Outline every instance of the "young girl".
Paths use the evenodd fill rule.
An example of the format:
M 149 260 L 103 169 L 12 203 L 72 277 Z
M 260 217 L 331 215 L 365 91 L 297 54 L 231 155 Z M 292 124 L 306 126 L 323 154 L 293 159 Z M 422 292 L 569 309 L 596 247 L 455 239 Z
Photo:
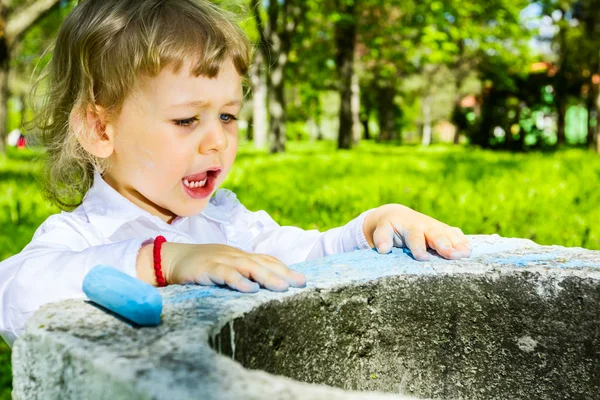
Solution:
M 43 303 L 83 296 L 81 285 L 88 270 L 99 264 L 109 265 L 154 285 L 194 283 L 205 285 L 220 284 L 244 292 L 256 292 L 262 287 L 276 292 L 306 285 L 306 278 L 286 266 L 331 254 L 375 247 L 381 253 L 388 253 L 393 246 L 408 246 L 416 260 L 428 260 L 427 245 L 446 258 L 457 259 L 469 256 L 470 250 L 463 232 L 400 205 L 386 205 L 364 213 L 346 225 L 323 233 L 279 226 L 265 211 L 249 212 L 229 190 L 216 190 L 226 177 L 236 157 L 238 133 L 236 122 L 243 100 L 242 81 L 249 68 L 251 46 L 243 31 L 211 3 L 191 0 L 86 0 L 76 7 L 62 25 L 55 46 L 40 124 L 48 151 L 47 195 L 64 209 L 74 210 L 48 217 L 22 252 L 0 263 L 0 332 L 9 345 L 23 332 L 26 321 Z

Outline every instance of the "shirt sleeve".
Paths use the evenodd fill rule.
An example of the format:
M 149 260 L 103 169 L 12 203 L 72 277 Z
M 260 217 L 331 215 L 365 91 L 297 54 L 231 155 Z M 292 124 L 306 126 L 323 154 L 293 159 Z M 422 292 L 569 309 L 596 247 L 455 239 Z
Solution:
M 366 216 L 371 210 L 365 212 L 345 225 L 322 232 L 315 230 L 304 230 L 300 228 L 291 226 L 281 226 L 272 219 L 269 214 L 264 211 L 251 212 L 238 202 L 237 209 L 231 214 L 235 224 L 239 227 L 245 228 L 246 232 L 240 236 L 250 236 L 251 242 L 251 248 L 253 252 L 272 255 L 288 265 L 329 255 L 348 252 L 358 249 L 370 249 L 363 232 L 363 223 Z
M 36 233 L 32 242 L 24 248 L 22 252 L 7 259 L 0 263 L 0 334 L 10 346 L 24 330 L 25 324 L 35 311 L 45 304 L 69 298 L 84 298 L 82 287 L 84 278 L 91 268 L 100 264 L 112 266 L 136 278 L 136 265 L 137 255 L 145 239 L 138 238 L 106 244 L 91 246 L 83 236 L 67 223 L 45 223 Z

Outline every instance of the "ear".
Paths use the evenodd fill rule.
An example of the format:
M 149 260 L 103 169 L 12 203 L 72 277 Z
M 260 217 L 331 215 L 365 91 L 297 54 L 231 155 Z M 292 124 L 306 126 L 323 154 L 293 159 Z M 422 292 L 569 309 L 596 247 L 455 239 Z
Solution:
M 95 156 L 101 158 L 108 158 L 114 152 L 115 134 L 113 125 L 108 122 L 108 115 L 105 108 L 96 104 L 95 106 L 88 106 L 84 113 L 84 110 L 74 108 L 71 113 L 70 118 L 70 127 L 76 135 L 79 142 L 86 151 Z

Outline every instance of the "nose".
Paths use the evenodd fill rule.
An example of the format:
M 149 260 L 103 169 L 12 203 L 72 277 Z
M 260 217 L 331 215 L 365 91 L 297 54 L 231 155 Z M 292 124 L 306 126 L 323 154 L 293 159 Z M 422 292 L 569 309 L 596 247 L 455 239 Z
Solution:
M 228 147 L 228 142 L 225 130 L 220 120 L 215 121 L 211 120 L 210 122 L 206 121 L 204 128 L 201 133 L 201 138 L 198 150 L 200 154 L 221 153 Z

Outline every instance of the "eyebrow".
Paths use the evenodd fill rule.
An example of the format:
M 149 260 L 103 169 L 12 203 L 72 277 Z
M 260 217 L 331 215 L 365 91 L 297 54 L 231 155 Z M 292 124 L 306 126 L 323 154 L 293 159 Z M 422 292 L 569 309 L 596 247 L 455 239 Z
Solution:
M 192 101 L 184 103 L 172 105 L 168 108 L 199 108 L 207 104 L 207 102 L 203 100 L 198 100 L 200 101 Z M 232 100 L 227 103 L 223 106 L 238 106 L 242 107 L 244 103 L 243 100 Z

